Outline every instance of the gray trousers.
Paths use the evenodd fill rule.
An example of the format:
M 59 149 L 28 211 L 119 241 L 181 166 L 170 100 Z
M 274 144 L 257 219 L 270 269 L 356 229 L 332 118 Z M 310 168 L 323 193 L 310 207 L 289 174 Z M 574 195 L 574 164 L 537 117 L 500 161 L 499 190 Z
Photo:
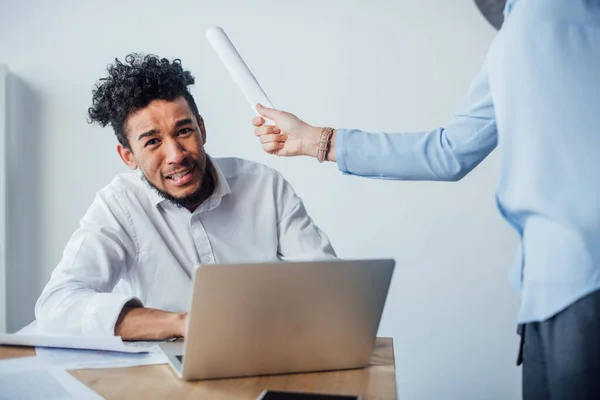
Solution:
M 517 365 L 522 364 L 522 372 L 523 382 L 522 386 L 523 400 L 564 399 L 600 399 L 600 290 L 583 298 L 548 320 L 520 325 L 518 331 L 521 336 L 521 345 Z

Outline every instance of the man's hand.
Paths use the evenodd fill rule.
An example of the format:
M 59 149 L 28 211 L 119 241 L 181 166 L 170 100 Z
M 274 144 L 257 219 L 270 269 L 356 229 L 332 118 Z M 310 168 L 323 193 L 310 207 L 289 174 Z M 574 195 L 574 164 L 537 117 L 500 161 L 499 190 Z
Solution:
M 156 309 L 126 306 L 123 309 L 117 321 L 115 328 L 115 335 L 120 337 L 124 340 L 164 340 L 175 337 L 185 337 L 187 318 L 187 313 L 183 313 L 168 312 Z
M 274 121 L 276 126 L 268 125 L 264 125 L 265 119 L 259 116 L 255 117 L 252 122 L 255 127 L 255 134 L 259 137 L 264 151 L 270 154 L 275 154 L 281 156 L 292 156 L 305 155 L 315 157 L 317 156 L 317 145 L 321 134 L 322 128 L 312 126 L 301 120 L 293 114 L 282 111 L 264 107 L 258 103 L 257 111 L 262 115 Z

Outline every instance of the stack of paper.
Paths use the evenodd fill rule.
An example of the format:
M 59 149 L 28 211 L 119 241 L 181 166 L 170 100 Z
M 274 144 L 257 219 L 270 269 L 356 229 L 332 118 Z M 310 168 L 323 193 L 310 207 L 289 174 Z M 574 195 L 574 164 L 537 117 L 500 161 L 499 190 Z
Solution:
M 48 364 L 37 357 L 26 357 L 16 359 L 0 360 L 0 400 L 9 400 L 18 399 L 29 400 L 50 398 L 54 400 L 81 399 L 103 399 L 97 394 L 64 370 Z
M 101 399 L 101 397 L 66 372 L 66 370 L 81 369 L 127 367 L 168 363 L 167 358 L 157 345 L 157 342 L 123 342 L 120 337 L 93 337 L 29 334 L 0 334 L 0 345 L 35 346 L 37 356 L 5 360 L 0 360 L 0 400 L 9 399 L 39 399 L 43 398 L 62 399 Z
M 49 348 L 36 348 L 36 353 L 39 358 L 53 365 L 57 365 L 66 370 L 129 367 L 145 365 L 163 364 L 168 363 L 168 359 L 159 348 L 155 346 L 153 350 L 143 353 L 129 353 L 108 351 L 90 350 L 57 349 Z
M 156 348 L 156 344 L 151 342 L 123 342 L 119 336 L 102 336 L 98 337 L 34 334 L 0 334 L 0 345 L 30 346 L 95 350 L 102 350 L 129 353 L 139 353 L 148 352 Z

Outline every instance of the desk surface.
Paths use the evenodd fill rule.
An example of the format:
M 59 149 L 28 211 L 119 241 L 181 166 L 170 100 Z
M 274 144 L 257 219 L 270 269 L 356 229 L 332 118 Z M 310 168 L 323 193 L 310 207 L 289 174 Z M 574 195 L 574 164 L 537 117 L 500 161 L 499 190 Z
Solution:
M 159 398 L 233 400 L 255 400 L 264 389 L 268 389 L 358 395 L 370 400 L 396 399 L 395 373 L 393 343 L 392 338 L 378 338 L 369 367 L 361 369 L 315 373 L 310 373 L 186 382 L 176 377 L 168 365 L 140 366 L 136 367 L 69 371 L 72 375 L 107 399 Z M 34 348 L 0 346 L 0 359 L 12 358 L 35 355 Z

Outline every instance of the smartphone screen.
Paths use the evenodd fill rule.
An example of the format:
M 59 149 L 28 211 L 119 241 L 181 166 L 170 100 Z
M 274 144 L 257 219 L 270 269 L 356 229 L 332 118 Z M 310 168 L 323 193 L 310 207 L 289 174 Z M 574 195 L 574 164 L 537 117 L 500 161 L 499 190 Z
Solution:
M 306 393 L 295 392 L 279 391 L 267 390 L 260 396 L 259 396 L 257 400 L 359 400 L 359 397 L 355 396 L 347 395 L 334 395 L 328 394 Z

